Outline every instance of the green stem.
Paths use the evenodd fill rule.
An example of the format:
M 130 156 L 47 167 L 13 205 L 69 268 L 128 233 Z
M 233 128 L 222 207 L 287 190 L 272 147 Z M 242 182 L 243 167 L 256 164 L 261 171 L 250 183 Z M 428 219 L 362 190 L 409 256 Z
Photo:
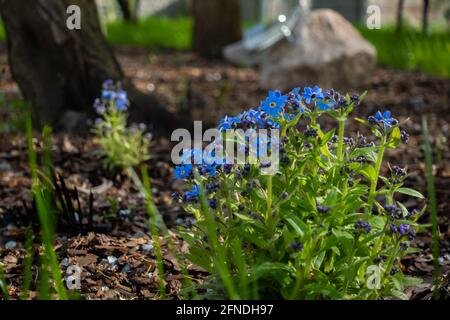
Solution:
M 422 118 L 423 135 L 424 139 L 423 143 L 424 147 L 425 163 L 429 208 L 430 215 L 432 226 L 432 242 L 433 264 L 434 267 L 433 272 L 433 282 L 435 289 L 433 292 L 433 298 L 438 300 L 440 295 L 439 290 L 439 286 L 441 274 L 441 267 L 438 259 L 440 250 L 439 247 L 440 240 L 439 239 L 439 227 L 437 215 L 437 211 L 436 190 L 432 167 L 433 163 L 432 150 L 430 144 L 428 125 L 425 115 Z
M 7 284 L 3 268 L 2 269 L 2 264 L 0 264 L 0 291 L 3 295 L 3 300 L 9 300 L 9 293 Z
M 304 264 L 304 268 L 300 268 L 300 266 L 298 266 L 295 284 L 290 299 L 292 300 L 300 298 L 298 293 L 304 281 L 309 279 L 310 274 L 310 270 L 312 262 L 312 255 L 315 251 L 315 245 L 317 241 L 317 237 L 313 237 L 310 243 L 307 244 L 306 243 L 302 253 L 302 257 L 305 262 Z
M 51 226 L 51 217 L 44 198 L 41 189 L 38 175 L 37 160 L 36 152 L 33 145 L 33 136 L 31 115 L 28 115 L 26 121 L 26 132 L 30 166 L 31 170 L 33 192 L 36 199 L 36 206 L 41 228 L 43 242 L 48 261 L 50 265 L 53 277 L 58 295 L 61 300 L 67 300 L 67 294 L 64 287 L 60 268 L 59 267 L 58 259 L 53 244 L 53 229 Z
M 272 203 L 273 199 L 272 189 L 273 181 L 273 177 L 274 176 L 270 175 L 267 180 L 267 191 L 266 189 L 267 197 L 267 204 L 266 219 L 268 227 L 267 232 L 268 230 L 268 236 L 271 240 L 274 233 L 274 224 L 272 210 Z M 271 244 L 271 241 L 267 242 Z M 272 251 L 272 249 L 269 250 Z
M 399 252 L 400 239 L 399 238 L 396 242 L 394 249 L 394 254 L 393 254 L 390 256 L 386 266 L 385 272 L 383 273 L 380 284 L 382 287 L 386 277 L 386 276 L 390 274 L 391 270 Z
M 170 253 L 174 254 L 181 267 L 181 271 L 186 281 L 186 287 L 190 287 L 192 283 L 188 272 L 185 263 L 182 263 L 183 260 L 179 250 L 178 250 L 173 242 L 171 233 L 165 224 L 159 211 L 152 200 L 150 192 L 151 188 L 150 185 L 150 181 L 146 182 L 145 179 L 148 179 L 148 174 L 146 172 L 147 178 L 145 178 L 143 170 L 147 170 L 144 164 L 142 165 L 141 170 L 144 181 L 143 183 L 132 166 L 127 168 L 127 169 L 133 182 L 146 200 L 147 209 L 149 216 L 149 225 L 155 227 L 150 229 L 153 239 L 153 235 L 158 235 L 158 230 L 159 228 L 166 242 Z M 161 243 L 158 238 L 156 238 L 155 247 L 156 258 L 161 257 L 161 262 L 163 267 L 162 254 L 156 253 L 161 250 Z M 157 260 L 157 267 L 161 265 Z M 158 242 L 159 249 L 158 250 L 156 242 Z M 161 299 L 165 298 L 162 295 Z M 159 268 L 157 272 L 160 272 Z
M 298 292 L 303 282 L 303 273 L 301 269 L 299 267 L 297 270 L 295 284 L 294 283 L 294 288 L 290 297 L 290 300 L 298 299 L 299 297 Z
M 380 172 L 382 161 L 384 153 L 386 141 L 386 136 L 383 136 L 379 149 L 378 155 L 375 168 L 375 176 L 371 179 L 371 183 L 370 188 L 368 199 L 368 213 L 370 213 L 372 209 L 373 204 L 376 193 L 376 189 L 378 181 L 378 177 Z
M 272 181 L 273 177 L 271 174 L 269 177 L 268 175 L 267 184 L 267 220 L 269 220 L 271 216 L 272 198 Z
M 154 245 L 157 262 L 157 268 L 159 276 L 160 297 L 164 301 L 166 296 L 165 291 L 165 286 L 164 281 L 165 277 L 163 259 L 160 240 L 156 224 L 156 216 L 155 207 L 152 198 L 151 190 L 150 181 L 146 167 L 144 164 L 141 168 L 142 176 L 145 193 L 146 204 L 149 217 L 150 229 Z M 134 176 L 137 177 L 137 175 L 134 171 L 134 169 L 130 168 L 132 171 Z
M 339 162 L 342 162 L 343 158 L 343 143 L 345 127 L 345 119 L 340 119 L 339 122 L 338 140 L 337 151 L 337 158 Z
M 231 274 L 226 262 L 226 249 L 218 242 L 217 227 L 213 215 L 210 211 L 201 181 L 198 171 L 194 170 L 194 175 L 195 179 L 199 182 L 200 186 L 200 204 L 205 221 L 207 230 L 208 238 L 210 242 L 213 255 L 213 263 L 222 281 L 224 287 L 228 294 L 229 298 L 236 300 L 240 298 L 234 287 Z
M 351 253 L 348 258 L 347 263 L 349 269 L 354 258 L 355 254 L 357 250 L 357 243 L 358 239 L 356 236 L 354 239 Z M 355 272 L 355 273 L 352 278 L 353 279 L 347 279 L 345 285 L 345 291 L 347 294 L 348 285 L 349 287 L 350 283 L 353 283 L 355 276 L 356 278 L 357 272 Z
M 26 235 L 25 248 L 25 252 L 26 252 L 23 264 L 24 265 L 23 280 L 23 291 L 21 297 L 22 300 L 28 300 L 30 297 L 29 293 L 32 279 L 32 275 L 33 253 L 33 234 L 31 228 L 32 227 L 28 227 Z
M 312 128 L 316 128 L 317 127 L 316 118 L 318 116 L 314 115 L 311 115 L 311 121 L 310 119 L 311 126 Z
M 394 199 L 394 193 L 392 189 L 391 188 L 386 196 L 386 205 L 393 205 Z
M 226 178 L 225 173 L 222 173 L 223 182 L 224 188 L 225 197 L 227 212 L 228 217 L 230 220 L 231 221 L 233 217 L 232 218 L 232 214 L 231 201 L 232 203 L 230 192 L 229 190 L 227 176 Z
M 383 229 L 379 235 L 378 238 L 373 247 L 371 256 L 372 260 L 376 258 L 377 254 L 381 249 L 382 244 L 387 230 L 389 224 L 389 220 L 387 220 L 385 224 Z

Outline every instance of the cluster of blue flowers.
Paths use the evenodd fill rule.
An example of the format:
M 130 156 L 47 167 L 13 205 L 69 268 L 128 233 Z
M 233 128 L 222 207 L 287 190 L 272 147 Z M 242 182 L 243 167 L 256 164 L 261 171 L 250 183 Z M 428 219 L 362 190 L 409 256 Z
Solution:
M 394 234 L 396 234 L 401 237 L 403 236 L 407 236 L 409 240 L 413 240 L 416 236 L 416 232 L 415 231 L 409 224 L 403 223 L 397 226 L 394 224 L 390 224 L 390 231 Z
M 299 87 L 284 95 L 279 91 L 270 91 L 265 100 L 261 102 L 260 107 L 256 109 L 251 108 L 235 116 L 226 116 L 221 119 L 217 128 L 221 131 L 225 131 L 231 129 L 279 129 L 282 121 L 291 121 L 295 119 L 298 114 L 317 107 L 322 111 L 339 106 L 334 99 L 334 97 L 343 97 L 333 90 L 325 93 L 317 85 L 312 88 L 306 86 L 301 93 Z M 199 170 L 201 174 L 208 174 L 212 176 L 216 174 L 218 167 L 223 166 L 223 163 L 212 163 L 208 160 L 201 164 L 196 161 L 192 162 L 191 155 L 194 159 L 199 154 L 199 159 L 203 159 L 201 150 L 187 150 L 185 157 L 186 162 L 179 165 L 175 167 L 174 173 L 176 179 L 186 179 L 192 177 L 193 163 L 200 166 Z M 258 155 L 265 153 L 274 141 L 260 141 L 259 139 L 253 142 L 257 144 Z M 104 97 L 109 98 L 114 97 L 114 92 L 110 90 L 110 83 L 106 83 Z M 208 165 L 202 167 L 206 162 Z
M 312 87 L 305 87 L 301 93 L 299 88 L 295 88 L 287 94 L 283 95 L 279 90 L 269 91 L 268 95 L 264 101 L 262 101 L 258 109 L 251 109 L 243 112 L 233 117 L 227 116 L 221 119 L 218 128 L 224 131 L 229 129 L 244 128 L 242 129 L 255 128 L 263 129 L 270 128 L 279 128 L 281 120 L 291 121 L 295 119 L 298 113 L 322 111 L 339 108 L 349 104 L 344 96 L 332 89 L 324 93 L 318 86 Z M 360 96 L 352 96 L 351 102 L 358 100 Z
M 110 79 L 103 82 L 102 87 L 102 92 L 101 99 L 96 99 L 94 106 L 95 109 L 98 114 L 105 114 L 107 107 L 114 107 L 117 111 L 124 112 L 128 108 L 129 102 L 127 94 L 121 87 L 120 83 L 115 83 Z
M 363 231 L 367 233 L 369 233 L 371 231 L 371 227 L 369 223 L 368 222 L 359 220 L 360 221 L 355 222 L 355 228 Z
M 360 104 L 360 95 L 354 95 L 349 98 L 332 89 L 324 92 L 318 85 L 313 87 L 295 88 L 288 93 L 283 95 L 279 90 L 269 91 L 268 95 L 260 104 L 259 108 L 252 108 L 233 116 L 224 116 L 220 121 L 217 127 L 222 132 L 232 129 L 279 129 L 283 123 L 294 121 L 304 113 L 317 114 L 331 110 L 345 109 L 352 104 L 356 105 Z M 193 177 L 194 167 L 202 175 L 215 176 L 220 170 L 229 175 L 234 166 L 218 161 L 211 161 L 208 154 L 204 155 L 202 150 L 191 149 L 186 151 L 181 158 L 181 164 L 176 166 L 173 172 L 176 179 L 188 179 Z M 398 124 L 397 120 L 391 117 L 390 110 L 383 113 L 379 112 L 369 118 L 370 125 L 383 124 L 387 128 Z M 261 141 L 257 139 L 257 145 L 258 155 L 266 152 L 273 141 Z M 107 82 L 104 88 L 104 98 L 116 98 L 115 92 L 111 90 L 111 83 Z M 196 189 L 185 194 L 182 198 L 189 201 L 195 199 Z M 283 146 L 282 142 L 276 142 L 282 150 Z M 361 225 L 362 229 L 370 231 L 368 227 Z M 307 134 L 314 134 L 308 130 Z
M 374 116 L 369 116 L 368 120 L 369 124 L 374 126 L 375 125 L 380 124 L 384 125 L 385 128 L 389 128 L 398 124 L 398 120 L 394 118 L 391 117 L 391 112 L 386 110 L 383 114 L 379 111 L 378 110 Z

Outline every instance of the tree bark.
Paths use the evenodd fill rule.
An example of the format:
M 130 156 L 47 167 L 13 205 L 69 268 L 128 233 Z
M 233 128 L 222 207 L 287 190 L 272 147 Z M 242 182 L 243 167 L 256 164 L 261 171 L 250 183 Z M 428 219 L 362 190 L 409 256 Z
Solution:
M 225 46 L 241 39 L 240 8 L 239 0 L 193 0 L 194 27 L 193 44 L 194 50 L 201 55 L 208 57 L 216 58 L 222 56 L 222 50 Z
M 139 0 L 118 0 L 118 4 L 122 13 L 124 20 L 128 22 L 135 23 L 137 22 L 137 11 L 139 4 Z
M 404 4 L 404 0 L 399 0 L 397 10 L 397 21 L 396 28 L 398 33 L 401 32 L 401 31 L 403 27 L 403 18 Z
M 156 98 L 139 92 L 124 75 L 102 32 L 95 3 L 91 0 L 22 0 L 18 1 L 0 0 L 0 11 L 6 31 L 9 63 L 13 77 L 18 84 L 26 100 L 31 103 L 34 123 L 40 127 L 47 123 L 54 126 L 58 129 L 64 129 L 60 121 L 65 112 L 72 110 L 87 116 L 94 116 L 92 105 L 95 98 L 99 96 L 103 80 L 110 79 L 121 82 L 128 93 L 131 104 L 130 113 L 130 121 L 137 120 L 154 125 L 155 131 L 164 132 L 181 126 L 180 120 L 162 107 Z M 67 7 L 73 3 L 81 8 L 81 30 L 68 30 L 65 20 L 70 16 L 66 13 Z
M 426 34 L 428 34 L 429 24 L 429 19 L 430 1 L 428 0 L 424 0 L 423 3 L 423 8 L 422 25 L 423 33 Z

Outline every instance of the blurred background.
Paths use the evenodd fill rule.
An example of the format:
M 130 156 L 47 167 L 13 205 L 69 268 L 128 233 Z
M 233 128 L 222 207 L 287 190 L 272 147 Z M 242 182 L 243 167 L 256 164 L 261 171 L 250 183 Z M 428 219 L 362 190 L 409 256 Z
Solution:
M 175 118 L 165 112 L 184 112 L 192 118 L 200 118 L 215 123 L 222 114 L 258 103 L 266 89 L 287 89 L 316 83 L 326 88 L 332 87 L 349 91 L 370 88 L 370 83 L 398 77 L 410 93 L 418 83 L 411 78 L 434 77 L 442 86 L 450 77 L 450 2 L 445 0 L 229 0 L 123 0 L 69 1 L 65 0 L 37 1 L 21 0 L 14 3 L 2 1 L 2 21 L 0 29 L 0 97 L 21 105 L 23 95 L 33 108 L 36 122 L 41 125 L 48 123 L 65 131 L 86 131 L 86 120 L 93 116 L 91 105 L 104 79 L 130 80 L 129 92 L 137 114 L 134 119 L 142 117 L 157 130 L 168 131 L 170 122 L 179 125 Z M 65 10 L 72 3 L 81 7 L 81 30 L 69 30 L 64 26 L 69 15 Z M 145 113 L 149 105 L 160 105 L 162 122 Z M 14 130 L 14 121 L 1 123 L 1 131 Z M 414 105 L 421 104 L 425 98 L 421 95 L 409 97 Z M 201 115 L 205 106 L 209 106 L 207 118 Z M 147 100 L 149 95 L 156 96 L 157 100 Z M 14 116 L 14 110 L 3 117 Z M 7 38 L 10 44 L 8 61 Z M 412 70 L 412 75 L 402 72 Z

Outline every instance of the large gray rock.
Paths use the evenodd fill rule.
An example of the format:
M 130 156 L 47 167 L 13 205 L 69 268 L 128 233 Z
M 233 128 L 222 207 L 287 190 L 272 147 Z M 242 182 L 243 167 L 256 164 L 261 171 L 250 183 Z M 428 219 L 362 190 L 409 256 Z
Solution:
M 304 20 L 299 22 L 292 31 L 294 41 L 282 40 L 267 50 L 260 64 L 261 78 L 261 85 L 267 89 L 290 89 L 294 87 L 316 84 L 324 88 L 349 89 L 363 85 L 376 65 L 376 50 L 348 21 L 335 11 L 326 9 L 312 11 Z

